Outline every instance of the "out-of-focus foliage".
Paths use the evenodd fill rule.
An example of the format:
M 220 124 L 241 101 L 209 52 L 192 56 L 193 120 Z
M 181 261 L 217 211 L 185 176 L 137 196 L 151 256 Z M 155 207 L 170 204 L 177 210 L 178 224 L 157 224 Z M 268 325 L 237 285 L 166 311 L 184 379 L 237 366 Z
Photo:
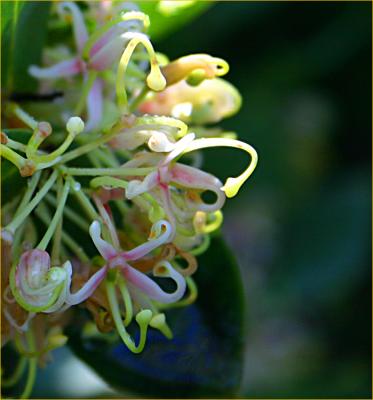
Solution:
M 183 51 L 193 52 L 203 49 L 212 54 L 224 54 L 231 66 L 230 76 L 233 83 L 240 88 L 243 99 L 242 112 L 222 125 L 233 127 L 243 140 L 249 140 L 258 151 L 260 162 L 251 182 L 244 188 L 243 196 L 227 205 L 225 233 L 239 257 L 246 288 L 248 315 L 246 369 L 242 391 L 244 397 L 371 397 L 371 273 L 370 231 L 371 211 L 371 4 L 365 3 L 250 3 L 220 3 L 183 31 L 160 43 L 160 48 L 175 56 L 181 54 L 177 43 L 183 42 Z M 221 159 L 215 154 L 208 161 L 207 166 L 213 172 L 238 171 L 244 161 L 232 152 L 232 156 Z

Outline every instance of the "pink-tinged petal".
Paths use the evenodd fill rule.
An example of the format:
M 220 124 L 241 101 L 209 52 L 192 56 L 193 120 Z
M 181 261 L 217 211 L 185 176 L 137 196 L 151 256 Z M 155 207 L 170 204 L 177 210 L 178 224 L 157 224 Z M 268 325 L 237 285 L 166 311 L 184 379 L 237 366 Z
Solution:
M 109 260 L 117 255 L 117 252 L 113 246 L 101 238 L 101 228 L 100 224 L 97 220 L 92 222 L 90 226 L 89 231 L 91 237 L 97 249 L 104 259 Z
M 196 203 L 194 207 L 199 210 L 207 212 L 212 212 L 221 209 L 224 204 L 226 196 L 221 189 L 223 185 L 221 181 L 212 175 L 190 166 L 180 164 L 176 163 L 170 172 L 170 180 L 175 183 L 187 188 L 192 188 L 204 191 L 211 191 L 216 194 L 216 198 L 215 202 L 210 204 L 202 202 Z M 189 203 L 193 205 L 193 202 Z
M 16 272 L 16 280 L 21 283 L 23 281 L 28 286 L 32 289 L 38 289 L 42 285 L 45 274 L 47 273 L 50 267 L 50 259 L 49 254 L 45 251 L 37 249 L 33 249 L 22 254 Z
M 104 266 L 89 278 L 87 282 L 76 292 L 72 294 L 69 293 L 65 302 L 70 305 L 75 305 L 80 303 L 84 301 L 91 296 L 106 276 L 107 271 L 108 267 Z
M 83 71 L 84 65 L 78 58 L 74 58 L 69 60 L 63 61 L 50 67 L 43 68 L 33 65 L 30 66 L 28 71 L 31 76 L 38 79 L 53 79 L 67 77 L 75 75 Z
M 123 252 L 120 254 L 126 261 L 133 260 L 137 260 L 145 256 L 158 247 L 168 242 L 172 236 L 173 230 L 170 223 L 165 220 L 160 220 L 153 225 L 151 230 L 150 239 L 148 242 L 144 243 L 129 251 Z
M 176 234 L 176 220 L 172 207 L 171 197 L 170 190 L 168 186 L 169 185 L 162 185 L 160 187 L 162 206 L 163 210 L 164 209 L 165 213 L 169 220 L 173 228 L 173 231 L 172 240 Z
M 115 60 L 118 60 L 122 53 L 124 49 L 125 44 L 128 39 L 122 35 L 115 37 L 111 40 L 94 54 L 90 60 L 88 66 L 92 69 L 99 71 L 105 70 L 111 66 Z
M 171 274 L 169 276 L 174 279 L 177 285 L 176 292 L 168 293 L 164 291 L 150 278 L 146 275 L 130 266 L 126 266 L 128 267 L 122 268 L 122 272 L 125 278 L 132 284 L 137 288 L 143 292 L 150 298 L 159 302 L 166 304 L 172 303 L 177 301 L 181 299 L 185 292 L 185 280 L 178 277 L 179 274 L 175 271 Z
M 85 24 L 84 20 L 83 15 L 79 8 L 75 3 L 71 2 L 63 2 L 58 5 L 58 10 L 61 14 L 65 14 L 66 12 L 70 12 L 72 16 L 73 20 L 73 28 L 75 41 L 79 54 L 81 52 L 85 44 L 88 39 L 88 33 Z
M 93 45 L 90 51 L 90 59 L 94 56 L 115 37 L 119 35 L 120 33 L 117 26 L 115 26 L 112 28 L 99 38 Z
M 87 132 L 93 130 L 99 126 L 102 120 L 103 108 L 103 97 L 102 93 L 103 85 L 101 79 L 96 79 L 88 95 L 87 100 L 87 109 L 88 119 L 85 124 L 85 131 Z

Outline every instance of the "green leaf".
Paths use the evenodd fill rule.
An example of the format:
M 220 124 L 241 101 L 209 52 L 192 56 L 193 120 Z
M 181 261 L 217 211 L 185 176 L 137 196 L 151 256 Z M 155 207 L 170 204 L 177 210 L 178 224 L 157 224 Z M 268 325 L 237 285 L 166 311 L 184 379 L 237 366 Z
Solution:
M 50 2 L 34 1 L 24 2 L 23 6 L 19 1 L 12 7 L 7 4 L 4 5 L 5 9 L 5 26 L 2 25 L 5 30 L 2 36 L 2 87 L 9 92 L 32 92 L 36 90 L 37 86 L 37 81 L 28 74 L 28 69 L 31 64 L 39 64 L 41 60 L 42 50 L 46 39 L 47 25 L 50 7 Z
M 24 189 L 27 183 L 27 179 L 21 176 L 18 169 L 10 162 L 2 158 L 1 161 L 1 204 L 4 205 L 10 201 L 18 194 Z M 29 139 L 31 135 L 31 132 L 26 130 L 20 129 L 4 129 L 4 132 L 12 139 L 25 144 Z
M 196 1 L 182 2 L 186 5 L 184 6 L 175 7 L 175 4 L 179 4 L 183 3 L 174 1 L 170 2 L 154 1 L 137 1 L 138 5 L 143 12 L 149 15 L 151 24 L 149 30 L 149 35 L 153 40 L 157 40 L 169 35 L 197 17 L 213 4 L 213 2 L 205 1 Z M 164 7 L 164 3 L 170 3 L 172 7 Z
M 3 33 L 7 27 L 8 29 L 8 23 L 12 23 L 10 24 L 16 23 L 19 13 L 24 3 L 24 1 L 20 1 L 14 0 L 16 1 L 2 1 L 1 4 L 1 30 Z
M 125 391 L 129 390 L 142 395 L 166 398 L 173 397 L 231 397 L 237 395 L 240 383 L 243 363 L 244 325 L 243 321 L 244 307 L 242 283 L 238 267 L 230 251 L 220 237 L 214 237 L 209 249 L 199 260 L 199 268 L 195 276 L 199 291 L 197 303 L 182 309 L 175 309 L 167 313 L 168 322 L 174 333 L 174 340 L 166 340 L 158 331 L 150 330 L 146 347 L 141 355 L 133 355 L 122 343 L 108 344 L 102 340 L 84 339 L 80 334 L 80 328 L 75 325 L 74 331 L 70 333 L 69 344 L 74 352 L 112 386 Z

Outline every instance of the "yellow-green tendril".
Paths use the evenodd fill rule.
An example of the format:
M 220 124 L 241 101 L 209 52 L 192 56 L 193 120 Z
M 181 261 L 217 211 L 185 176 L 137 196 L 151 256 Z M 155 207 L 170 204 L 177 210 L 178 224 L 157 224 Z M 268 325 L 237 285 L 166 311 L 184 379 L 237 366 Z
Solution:
M 23 177 L 30 176 L 35 172 L 36 168 L 35 164 L 31 161 L 21 156 L 13 150 L 5 145 L 4 144 L 0 144 L 0 155 L 5 158 L 16 166 Z
M 221 225 L 223 221 L 223 216 L 222 211 L 218 210 L 208 215 L 205 213 L 201 211 L 197 211 L 195 215 L 193 220 L 193 224 L 197 233 L 207 234 L 212 232 L 219 228 Z M 207 220 L 212 216 L 213 217 L 212 221 L 208 223 L 207 224 Z
M 124 324 L 126 328 L 130 323 L 131 323 L 133 315 L 133 310 L 131 297 L 124 279 L 121 275 L 118 275 L 118 284 L 123 300 L 125 308 L 125 315 Z
M 221 189 L 225 192 L 226 196 L 230 198 L 235 196 L 238 192 L 240 188 L 244 183 L 250 176 L 254 170 L 257 164 L 258 158 L 257 153 L 253 147 L 246 143 L 236 140 L 225 138 L 200 138 L 202 139 L 197 139 L 192 142 L 185 151 L 185 153 L 204 148 L 213 147 L 231 147 L 241 149 L 245 151 L 250 154 L 251 158 L 251 162 L 247 168 L 242 174 L 237 177 L 232 177 L 228 178 L 224 185 Z
M 33 199 L 5 228 L 8 232 L 14 233 L 16 230 L 23 222 L 32 211 L 40 202 L 42 198 L 43 198 L 53 185 L 57 178 L 58 172 L 54 171 L 44 185 L 38 192 Z
M 140 337 L 138 345 L 136 345 L 129 334 L 126 330 L 122 319 L 119 306 L 116 295 L 115 280 L 115 276 L 117 271 L 112 270 L 109 273 L 105 282 L 107 297 L 109 302 L 110 308 L 115 325 L 118 332 L 122 340 L 127 347 L 134 353 L 140 353 L 143 349 L 145 345 L 148 326 L 152 317 L 152 311 L 148 310 L 143 310 L 138 313 L 135 318 L 139 326 L 140 330 Z
M 57 225 L 63 214 L 63 209 L 67 199 L 69 193 L 70 187 L 70 183 L 66 181 L 62 191 L 60 200 L 57 207 L 55 214 L 45 234 L 40 242 L 37 247 L 37 248 L 41 250 L 45 250 L 48 246 L 49 242 L 53 235 L 56 229 Z
M 197 256 L 202 254 L 207 250 L 210 245 L 211 240 L 209 235 L 207 234 L 203 236 L 203 240 L 201 244 L 197 247 L 188 252 L 195 256 Z
M 152 45 L 149 40 L 145 35 L 138 33 L 133 33 L 132 36 L 123 53 L 120 60 L 117 73 L 116 87 L 117 99 L 119 108 L 122 113 L 125 114 L 129 113 L 128 107 L 127 94 L 125 86 L 125 75 L 127 67 L 133 52 L 138 44 L 142 44 L 147 51 L 150 59 L 150 72 L 146 79 L 147 84 L 149 88 L 155 91 L 160 91 L 164 89 L 166 85 L 166 80 L 162 74 Z
M 87 61 L 89 57 L 89 53 L 92 47 L 97 40 L 111 28 L 121 22 L 132 20 L 138 20 L 142 21 L 145 29 L 149 28 L 150 22 L 149 17 L 145 14 L 141 12 L 137 11 L 128 11 L 130 12 L 121 13 L 121 15 L 109 21 L 97 29 L 89 38 L 85 44 L 82 53 L 82 57 Z
M 192 75 L 191 79 L 193 84 L 199 83 L 204 79 L 211 79 L 217 76 L 224 76 L 229 70 L 229 65 L 225 60 L 205 54 L 194 54 L 185 56 L 175 60 L 163 67 L 161 70 L 167 81 L 167 87 L 187 78 Z
M 25 370 L 27 365 L 27 361 L 25 357 L 21 356 L 14 371 L 11 376 L 10 376 L 6 378 L 1 377 L 1 386 L 7 388 L 15 385 L 21 378 Z

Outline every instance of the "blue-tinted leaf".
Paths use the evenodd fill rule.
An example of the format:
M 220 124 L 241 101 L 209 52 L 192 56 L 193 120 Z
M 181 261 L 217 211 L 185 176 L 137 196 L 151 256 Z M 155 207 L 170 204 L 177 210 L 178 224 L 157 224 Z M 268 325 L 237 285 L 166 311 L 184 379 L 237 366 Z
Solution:
M 146 348 L 141 355 L 131 354 L 124 345 L 118 342 L 110 345 L 98 340 L 82 340 L 77 327 L 71 334 L 69 341 L 71 347 L 75 353 L 109 383 L 119 389 L 129 390 L 144 395 L 166 398 L 175 397 L 230 397 L 236 395 L 239 388 L 242 369 L 244 336 L 243 327 L 243 299 L 242 284 L 238 268 L 231 253 L 221 238 L 216 237 L 212 241 L 211 247 L 199 260 L 199 269 L 195 276 L 199 289 L 199 298 L 195 304 L 183 309 L 173 310 L 168 313 L 168 321 L 174 333 L 174 339 L 169 341 L 156 331 L 150 331 Z

